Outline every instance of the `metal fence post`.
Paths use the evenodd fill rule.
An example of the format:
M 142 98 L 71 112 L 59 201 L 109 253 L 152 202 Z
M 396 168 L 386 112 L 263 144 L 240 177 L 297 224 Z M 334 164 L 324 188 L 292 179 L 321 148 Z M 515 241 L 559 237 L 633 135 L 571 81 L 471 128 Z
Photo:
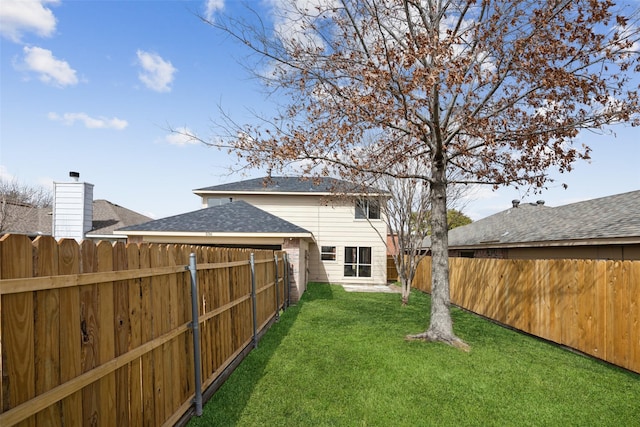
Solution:
M 197 416 L 202 416 L 202 397 L 201 362 L 201 353 L 200 342 L 199 323 L 198 300 L 197 278 L 196 257 L 195 253 L 190 253 L 189 267 L 191 278 L 191 292 L 192 320 L 191 325 L 193 333 L 194 368 L 195 374 L 195 397 L 194 401 L 195 405 L 195 411 Z
M 251 283 L 252 289 L 251 294 L 252 300 L 253 322 L 253 340 L 254 348 L 258 348 L 257 331 L 257 300 L 256 291 L 255 268 L 255 262 L 254 253 L 251 253 L 250 256 L 251 278 Z
M 275 286 L 276 296 L 276 312 L 275 317 L 277 322 L 279 320 L 280 306 L 279 280 L 278 271 L 278 257 L 277 252 L 274 257 L 275 267 L 275 282 L 276 288 Z

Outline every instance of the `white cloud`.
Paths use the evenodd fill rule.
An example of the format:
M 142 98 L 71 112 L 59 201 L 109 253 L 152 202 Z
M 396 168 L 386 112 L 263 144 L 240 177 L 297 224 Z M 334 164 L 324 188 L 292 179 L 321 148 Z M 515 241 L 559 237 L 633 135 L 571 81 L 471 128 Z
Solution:
M 222 10 L 224 7 L 224 0 L 206 0 L 205 9 L 205 16 L 207 20 L 211 21 L 213 18 L 215 13 L 218 11 Z
M 55 30 L 56 24 L 56 19 L 51 10 L 44 5 L 49 4 L 59 4 L 58 0 L 2 0 L 2 4 L 0 8 L 0 35 L 18 43 L 25 32 L 33 32 L 43 37 L 48 37 L 52 35 Z
M 159 92 L 168 92 L 172 89 L 170 86 L 174 79 L 174 76 L 177 70 L 170 62 L 165 60 L 157 54 L 138 50 L 137 53 L 139 64 L 142 68 L 139 74 L 139 78 L 147 88 Z
M 638 40 L 638 34 L 639 30 L 637 26 L 632 24 L 630 24 L 625 26 L 617 25 L 613 29 L 620 34 L 620 39 L 630 44 L 629 48 L 625 49 L 626 54 L 621 56 L 624 60 L 631 56 L 640 53 L 640 40 Z
M 128 125 L 128 121 L 116 118 L 97 117 L 91 117 L 85 113 L 65 113 L 62 115 L 52 112 L 47 115 L 50 120 L 57 121 L 69 126 L 73 125 L 77 122 L 83 123 L 86 128 L 93 129 L 107 129 L 124 130 Z
M 202 143 L 195 133 L 187 127 L 182 127 L 176 129 L 164 138 L 164 142 L 173 145 L 181 146 L 192 145 Z
M 290 43 L 301 43 L 303 46 L 325 48 L 325 42 L 315 30 L 315 25 L 320 21 L 334 15 L 334 10 L 340 7 L 339 1 L 331 0 L 296 0 L 292 2 L 285 0 L 271 0 L 274 10 L 274 28 L 277 35 L 287 46 L 291 46 Z
M 26 46 L 23 48 L 24 56 L 24 61 L 20 67 L 38 74 L 41 81 L 45 83 L 63 87 L 77 84 L 78 80 L 75 70 L 71 68 L 69 64 L 65 61 L 55 58 L 50 50 L 45 49 L 38 47 L 30 47 Z

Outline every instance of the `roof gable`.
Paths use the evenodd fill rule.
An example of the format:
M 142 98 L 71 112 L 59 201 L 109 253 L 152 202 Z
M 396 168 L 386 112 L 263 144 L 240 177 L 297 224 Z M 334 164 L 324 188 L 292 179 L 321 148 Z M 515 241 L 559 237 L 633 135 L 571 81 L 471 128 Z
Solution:
M 122 228 L 118 231 L 179 232 L 213 232 L 236 233 L 308 233 L 308 231 L 283 219 L 262 210 L 244 201 L 235 201 L 230 203 L 198 210 L 148 222 L 133 226 Z

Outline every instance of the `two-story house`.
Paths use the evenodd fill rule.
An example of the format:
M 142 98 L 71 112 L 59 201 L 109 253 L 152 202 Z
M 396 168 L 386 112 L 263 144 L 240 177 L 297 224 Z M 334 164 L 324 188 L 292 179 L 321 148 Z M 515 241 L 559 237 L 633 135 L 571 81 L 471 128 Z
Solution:
M 350 284 L 386 284 L 386 244 L 387 228 L 380 205 L 386 198 L 385 192 L 370 188 L 362 189 L 344 181 L 328 178 L 305 180 L 298 177 L 272 177 L 268 179 L 258 178 L 192 190 L 203 202 L 200 210 L 121 229 L 115 232 L 126 234 L 131 241 L 196 244 L 274 249 L 287 251 L 292 269 L 291 280 L 293 285 L 292 294 L 294 299 L 301 295 L 309 281 Z

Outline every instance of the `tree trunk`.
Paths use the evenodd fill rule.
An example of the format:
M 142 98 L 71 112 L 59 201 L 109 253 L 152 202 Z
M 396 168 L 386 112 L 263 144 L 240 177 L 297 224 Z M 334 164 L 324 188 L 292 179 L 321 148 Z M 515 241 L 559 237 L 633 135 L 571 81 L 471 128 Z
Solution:
M 447 184 L 444 165 L 434 167 L 433 180 L 431 186 L 431 244 L 432 264 L 431 315 L 429 328 L 424 333 L 407 337 L 410 340 L 422 340 L 443 342 L 464 350 L 468 352 L 469 346 L 456 336 L 453 331 L 453 324 L 450 312 L 450 296 L 448 250 L 447 204 L 446 195 Z
M 402 276 L 401 283 L 402 287 L 401 289 L 402 301 L 402 305 L 408 305 L 410 293 L 411 289 L 409 280 L 407 278 L 403 277 Z
M 406 256 L 401 253 L 399 254 L 393 255 L 394 260 L 394 264 L 397 272 L 401 287 L 401 303 L 403 306 L 408 305 L 410 296 L 412 276 L 412 266 Z

